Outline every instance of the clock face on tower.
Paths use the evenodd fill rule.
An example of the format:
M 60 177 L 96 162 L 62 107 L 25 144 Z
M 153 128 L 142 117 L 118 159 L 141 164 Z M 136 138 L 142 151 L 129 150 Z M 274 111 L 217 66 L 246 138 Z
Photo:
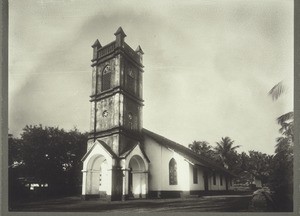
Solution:
M 102 115 L 103 117 L 107 117 L 108 115 L 108 111 L 106 110 L 104 111 L 103 111 Z
M 107 64 L 103 71 L 103 74 L 107 74 L 107 73 L 111 72 L 111 67 L 108 65 Z

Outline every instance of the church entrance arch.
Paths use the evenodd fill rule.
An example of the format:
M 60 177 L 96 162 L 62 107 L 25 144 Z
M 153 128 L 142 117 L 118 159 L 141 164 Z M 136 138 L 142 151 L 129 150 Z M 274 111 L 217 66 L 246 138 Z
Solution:
M 145 163 L 143 159 L 138 155 L 134 155 L 130 160 L 129 162 L 128 171 L 128 193 L 129 197 L 136 198 L 145 198 L 147 190 L 147 175 Z
M 89 161 L 87 167 L 87 171 L 86 188 L 87 194 L 96 195 L 102 197 L 106 197 L 109 188 L 107 187 L 109 186 L 108 181 L 108 164 L 106 158 L 102 155 L 94 155 Z

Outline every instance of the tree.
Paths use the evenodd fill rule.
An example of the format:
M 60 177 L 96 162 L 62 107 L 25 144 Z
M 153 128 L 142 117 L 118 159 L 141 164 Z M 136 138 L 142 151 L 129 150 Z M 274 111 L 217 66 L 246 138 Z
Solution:
M 241 167 L 240 165 L 241 170 L 248 170 L 249 168 L 249 163 L 250 157 L 244 152 L 243 151 L 240 155 L 240 159 L 241 163 L 240 162 Z
M 271 169 L 271 165 L 273 157 L 272 155 L 267 155 L 267 154 L 256 151 L 249 151 L 249 155 L 248 164 L 247 170 L 251 173 L 253 177 L 259 178 L 262 182 L 263 184 L 268 182 L 270 174 Z
M 19 180 L 19 177 L 23 176 L 23 172 L 22 167 L 23 163 L 22 158 L 22 144 L 20 139 L 16 138 L 11 134 L 9 134 L 8 137 L 8 171 L 9 177 L 8 175 L 9 181 L 9 185 L 8 183 L 9 189 L 9 203 L 13 202 L 11 201 L 20 199 L 20 197 L 24 196 L 26 192 L 24 187 Z
M 239 146 L 233 146 L 234 141 L 232 140 L 230 139 L 232 138 L 226 137 L 224 138 L 222 137 L 220 142 L 216 142 L 217 146 L 215 147 L 215 151 L 219 156 L 225 168 L 232 169 L 235 164 L 239 161 L 235 160 L 237 159 L 237 154 L 235 150 L 241 146 L 237 145 Z
M 272 162 L 272 171 L 270 179 L 271 185 L 275 193 L 275 200 L 277 201 L 278 211 L 293 211 L 293 157 L 294 135 L 294 112 L 289 112 L 284 114 L 277 118 L 277 122 L 281 127 L 279 131 L 282 135 L 276 139 L 277 144 L 275 150 L 275 155 Z M 269 95 L 271 96 L 273 100 L 277 100 L 286 90 L 286 88 L 283 82 L 279 82 L 269 91 Z
M 86 150 L 87 133 L 80 133 L 76 128 L 67 132 L 64 130 L 57 127 L 43 127 L 42 125 L 36 126 L 25 126 L 17 145 L 12 138 L 9 145 L 17 146 L 18 152 L 11 147 L 10 156 L 11 160 L 21 162 L 18 167 L 20 171 L 18 177 L 34 179 L 35 183 L 48 183 L 50 190 L 53 194 L 57 193 L 58 195 L 75 193 L 81 182 L 80 174 L 81 166 L 81 161 L 80 161 Z M 21 151 L 21 155 L 17 153 Z
M 8 163 L 11 168 L 15 167 L 21 164 L 22 164 L 22 151 L 21 153 L 22 144 L 20 139 L 13 137 L 12 133 L 11 135 L 10 133 L 8 136 L 8 146 L 9 158 L 8 156 L 9 161 Z
M 283 136 L 278 138 L 275 153 L 276 153 L 272 162 L 270 182 L 272 188 L 275 192 L 275 199 L 277 202 L 277 206 L 279 211 L 293 211 L 293 153 L 292 146 L 289 139 Z
M 271 96 L 274 101 L 278 99 L 285 91 L 286 93 L 286 88 L 284 84 L 283 85 L 283 81 L 281 81 L 274 86 L 273 87 L 269 92 L 268 94 Z
M 209 158 L 212 159 L 216 158 L 215 157 L 214 152 L 211 145 L 208 142 L 204 141 L 193 141 L 193 143 L 188 145 L 188 146 L 192 151 L 196 152 L 196 153 Z

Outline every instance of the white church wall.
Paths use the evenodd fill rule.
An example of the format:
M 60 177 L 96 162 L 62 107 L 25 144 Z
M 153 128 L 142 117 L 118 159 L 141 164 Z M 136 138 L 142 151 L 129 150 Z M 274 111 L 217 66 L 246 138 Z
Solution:
M 177 153 L 173 151 L 171 151 L 167 149 L 169 151 L 164 151 L 163 158 L 167 159 L 166 160 L 165 163 L 164 163 L 167 170 L 167 172 L 165 172 L 166 181 L 164 181 L 166 190 L 174 190 L 175 187 L 173 186 L 176 186 L 177 190 L 188 191 L 190 190 L 190 180 L 189 163 L 186 161 L 185 161 L 183 157 Z M 173 158 L 176 160 L 177 166 L 177 174 L 178 184 L 176 185 L 170 185 L 169 182 L 169 163 L 172 158 Z
M 198 183 L 194 184 L 193 179 L 193 165 L 185 160 L 182 156 L 170 149 L 164 147 L 151 138 L 146 136 L 145 141 L 145 151 L 150 161 L 149 168 L 149 191 L 191 191 L 204 190 L 204 171 L 202 167 L 197 166 Z M 221 186 L 220 181 L 220 173 L 216 170 L 216 185 L 213 184 L 213 178 L 211 175 L 208 179 L 208 190 L 226 190 L 226 184 L 225 175 L 223 175 L 223 182 Z M 176 159 L 177 167 L 177 175 L 178 185 L 169 185 L 169 163 L 172 158 Z M 228 179 L 228 187 L 230 190 L 230 183 Z
M 196 183 L 194 183 L 193 174 L 193 167 L 194 167 L 191 163 L 189 166 L 190 183 L 190 190 L 204 190 L 204 180 L 203 175 L 204 175 L 203 171 L 204 170 L 199 167 L 197 167 L 197 176 L 198 182 Z
M 175 190 L 186 191 L 190 189 L 189 185 L 190 181 L 189 164 L 183 157 L 175 152 L 160 145 L 152 139 L 146 136 L 145 143 L 145 151 L 150 160 L 149 171 L 149 190 L 156 191 L 170 191 Z M 169 163 L 172 158 L 174 158 L 177 164 L 177 185 L 169 185 Z
M 223 175 L 222 173 L 223 183 L 220 187 L 221 190 L 226 190 L 226 178 L 224 174 Z M 228 190 L 229 188 L 229 181 L 228 183 Z
M 145 137 L 144 146 L 145 152 L 148 157 L 150 161 L 149 168 L 149 181 L 148 179 L 149 185 L 149 190 L 156 191 L 160 191 L 162 187 L 161 182 L 162 171 L 161 166 L 162 168 L 162 149 L 161 151 L 162 146 L 158 145 L 155 141 L 148 137 Z
M 218 186 L 219 181 L 218 180 L 218 176 L 216 172 L 215 176 L 216 175 L 215 179 L 216 178 L 215 184 L 214 185 L 213 176 L 210 177 L 210 181 L 208 182 L 210 182 L 209 187 L 210 190 L 219 190 L 219 184 Z
M 216 172 L 215 171 L 216 179 L 216 184 L 213 183 L 213 176 L 210 177 L 209 182 L 209 189 L 212 190 L 226 190 L 226 182 L 225 177 L 223 174 L 222 177 L 223 175 L 222 180 L 223 178 L 222 182 L 222 186 L 220 180 L 220 173 Z

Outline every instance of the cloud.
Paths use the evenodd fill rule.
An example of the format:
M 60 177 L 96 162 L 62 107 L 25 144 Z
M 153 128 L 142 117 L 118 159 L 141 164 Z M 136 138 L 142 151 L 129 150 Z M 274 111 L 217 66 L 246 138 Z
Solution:
M 185 2 L 180 1 L 148 2 L 131 1 L 127 2 L 110 2 L 99 0 L 91 0 L 84 4 L 80 1 L 31 1 L 12 1 L 10 5 L 10 47 L 9 80 L 10 84 L 9 95 L 9 125 L 11 133 L 18 134 L 26 124 L 58 125 L 65 128 L 70 128 L 76 125 L 83 131 L 89 130 L 89 96 L 91 88 L 91 74 L 90 61 L 92 54 L 91 44 L 98 38 L 103 46 L 115 39 L 114 33 L 120 25 L 127 35 L 126 42 L 134 48 L 141 45 L 145 53 L 144 58 L 145 71 L 144 76 L 144 127 L 157 132 L 183 144 L 187 144 L 193 140 L 206 140 L 213 144 L 223 136 L 229 136 L 243 146 L 243 150 L 255 149 L 271 153 L 278 133 L 275 118 L 292 106 L 292 95 L 287 95 L 287 100 L 274 102 L 266 95 L 270 88 L 281 80 L 287 78 L 290 86 L 292 82 L 293 66 L 293 1 L 193 1 Z

